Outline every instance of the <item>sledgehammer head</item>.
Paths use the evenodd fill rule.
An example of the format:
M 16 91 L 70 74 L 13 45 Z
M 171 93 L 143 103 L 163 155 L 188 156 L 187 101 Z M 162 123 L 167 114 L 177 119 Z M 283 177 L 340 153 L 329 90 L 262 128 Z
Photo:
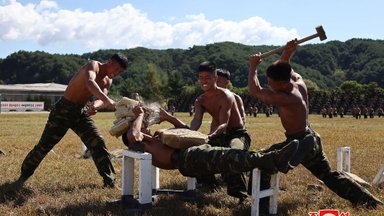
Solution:
M 320 41 L 326 40 L 327 38 L 327 37 L 324 30 L 322 26 L 318 26 L 317 28 L 316 26 L 316 31 L 318 35 L 318 36 L 320 39 Z

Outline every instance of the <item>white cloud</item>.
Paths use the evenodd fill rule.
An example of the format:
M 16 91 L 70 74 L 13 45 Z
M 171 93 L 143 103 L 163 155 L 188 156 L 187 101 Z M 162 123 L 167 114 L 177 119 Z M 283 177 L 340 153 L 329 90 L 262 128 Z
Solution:
M 55 9 L 59 8 L 58 7 L 57 3 L 52 1 L 46 0 L 41 0 L 39 4 L 36 6 L 36 10 L 40 12 L 44 12 L 46 10 Z
M 135 8 L 130 4 L 126 4 L 100 12 L 91 12 L 78 9 L 72 11 L 60 9 L 55 2 L 47 0 L 41 1 L 37 4 L 29 4 L 23 5 L 15 0 L 3 1 L 0 7 L 0 41 L 31 40 L 42 46 L 57 44 L 82 44 L 90 50 L 110 48 L 130 48 L 138 46 L 153 48 L 182 48 L 216 42 L 227 41 L 258 45 L 263 44 L 283 44 L 288 40 L 298 37 L 297 30 L 273 26 L 261 17 L 253 17 L 237 22 L 220 19 L 209 20 L 202 14 L 185 16 L 184 20 L 174 24 L 151 21 L 146 14 Z

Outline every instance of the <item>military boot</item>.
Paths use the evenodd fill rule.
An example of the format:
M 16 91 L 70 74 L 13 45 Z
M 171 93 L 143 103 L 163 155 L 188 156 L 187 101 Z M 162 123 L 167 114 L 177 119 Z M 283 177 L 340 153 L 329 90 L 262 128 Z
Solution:
M 364 196 L 358 201 L 354 203 L 353 204 L 354 208 L 355 207 L 361 206 L 364 207 L 368 209 L 375 209 L 379 206 L 384 206 L 384 202 L 380 200 L 371 194 L 370 193 L 368 194 L 364 194 Z
M 257 168 L 273 173 L 277 170 L 281 172 L 286 173 L 291 169 L 293 168 L 293 167 L 289 165 L 289 162 L 293 157 L 296 153 L 299 145 L 299 141 L 297 140 L 293 140 L 284 147 L 278 150 L 270 151 L 272 152 L 261 153 L 255 152 L 253 155 L 253 159 L 252 159 L 254 167 L 255 168 Z
M 313 150 L 315 143 L 315 137 L 311 134 L 309 134 L 305 136 L 299 143 L 298 149 L 296 153 L 290 161 L 289 164 L 294 167 L 299 165 L 305 157 L 306 156 Z

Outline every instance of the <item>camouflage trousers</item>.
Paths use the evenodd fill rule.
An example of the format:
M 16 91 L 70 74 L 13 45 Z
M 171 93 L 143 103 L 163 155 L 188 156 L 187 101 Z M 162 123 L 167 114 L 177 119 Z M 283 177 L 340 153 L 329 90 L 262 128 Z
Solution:
M 287 136 L 287 140 L 281 143 L 275 144 L 265 149 L 261 150 L 263 152 L 267 152 L 273 150 L 280 149 L 289 143 L 292 139 L 298 139 L 300 142 L 304 140 L 304 138 L 308 136 L 312 136 L 315 145 L 312 150 L 306 155 L 301 163 L 305 168 L 309 170 L 312 174 L 320 180 L 324 182 L 325 185 L 339 196 L 350 201 L 353 204 L 357 204 L 361 202 L 365 202 L 373 197 L 371 193 L 359 184 L 353 179 L 343 172 L 336 171 L 332 171 L 330 164 L 323 150 L 320 135 L 314 131 L 309 129 L 305 132 L 297 136 Z M 271 173 L 262 172 L 261 179 L 261 189 L 269 188 L 270 184 Z M 268 199 L 262 198 L 260 205 L 268 205 Z
M 242 129 L 235 129 L 222 134 L 216 138 L 209 141 L 208 145 L 209 144 L 212 146 L 226 147 L 234 149 L 248 150 L 250 146 L 251 142 L 250 136 L 248 134 L 246 130 L 241 128 Z M 246 196 L 247 190 L 246 185 L 246 181 L 244 173 L 232 174 L 234 175 L 223 173 L 222 177 L 227 185 L 227 192 L 229 195 L 237 197 Z M 216 181 L 214 176 L 206 176 L 207 180 L 212 179 L 212 181 Z
M 49 115 L 49 117 L 40 140 L 28 154 L 22 163 L 21 172 L 21 176 L 26 179 L 33 175 L 34 171 L 52 148 L 61 140 L 68 130 L 70 128 L 80 137 L 82 141 L 90 151 L 95 164 L 99 173 L 103 178 L 105 186 L 112 184 L 115 180 L 115 171 L 111 162 L 109 152 L 108 152 L 103 138 L 100 134 L 93 121 L 84 111 L 82 106 L 71 103 L 64 98 L 61 98 L 55 105 Z
M 178 153 L 177 166 L 181 174 L 192 177 L 201 178 L 207 175 L 222 173 L 222 174 L 231 175 L 238 174 L 252 170 L 257 167 L 271 167 L 275 166 L 272 156 L 267 156 L 263 153 L 237 149 L 233 149 L 224 147 L 213 147 L 208 144 L 204 144 L 199 146 L 194 146 L 184 150 L 180 150 Z

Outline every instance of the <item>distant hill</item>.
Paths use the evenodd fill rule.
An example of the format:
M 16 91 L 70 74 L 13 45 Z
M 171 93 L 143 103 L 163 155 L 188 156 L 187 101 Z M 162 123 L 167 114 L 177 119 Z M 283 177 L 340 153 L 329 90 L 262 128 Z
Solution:
M 197 80 L 196 68 L 200 62 L 207 60 L 214 60 L 219 67 L 228 69 L 231 73 L 232 85 L 238 88 L 247 87 L 248 62 L 246 59 L 250 54 L 267 51 L 277 46 L 251 46 L 230 42 L 223 42 L 200 46 L 194 46 L 188 49 L 173 49 L 159 50 L 143 48 L 142 47 L 122 50 L 101 50 L 81 55 L 67 55 L 51 54 L 39 51 L 33 52 L 19 51 L 8 56 L 4 59 L 0 59 L 0 84 L 33 83 L 55 82 L 62 84 L 67 84 L 73 74 L 89 59 L 105 61 L 114 53 L 119 51 L 127 55 L 130 63 L 126 73 L 114 81 L 113 90 L 114 94 L 126 95 L 133 92 L 140 92 L 144 95 L 158 94 L 173 95 L 187 86 L 194 86 Z M 300 46 L 292 59 L 293 67 L 307 80 L 317 88 L 328 90 L 337 87 L 345 81 L 351 80 L 364 85 L 375 81 L 379 87 L 384 87 L 384 40 L 352 39 L 345 42 L 333 41 L 322 44 L 312 44 Z M 264 72 L 267 65 L 278 58 L 278 54 L 265 59 L 261 66 L 261 81 L 264 85 L 266 81 Z

